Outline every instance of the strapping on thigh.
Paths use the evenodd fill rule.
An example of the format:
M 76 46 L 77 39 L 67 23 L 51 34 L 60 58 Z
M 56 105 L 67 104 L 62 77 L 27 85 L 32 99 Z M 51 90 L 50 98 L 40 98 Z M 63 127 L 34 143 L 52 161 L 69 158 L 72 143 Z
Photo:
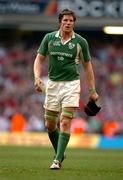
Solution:
M 59 116 L 59 112 L 51 111 L 47 111 L 46 109 L 44 116 L 46 120 L 57 120 L 58 116 Z
M 68 108 L 63 108 L 62 111 L 61 116 L 62 116 L 72 119 L 73 117 L 73 112 L 67 109 Z

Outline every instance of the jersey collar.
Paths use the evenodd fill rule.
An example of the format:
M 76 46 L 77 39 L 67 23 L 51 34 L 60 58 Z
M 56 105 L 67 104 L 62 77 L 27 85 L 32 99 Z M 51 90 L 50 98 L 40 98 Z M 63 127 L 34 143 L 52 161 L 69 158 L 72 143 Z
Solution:
M 56 37 L 59 38 L 57 37 L 61 38 L 60 34 L 60 30 L 58 30 L 55 35 L 55 37 Z M 73 33 L 71 39 L 74 38 L 75 38 L 75 32 L 73 30 Z

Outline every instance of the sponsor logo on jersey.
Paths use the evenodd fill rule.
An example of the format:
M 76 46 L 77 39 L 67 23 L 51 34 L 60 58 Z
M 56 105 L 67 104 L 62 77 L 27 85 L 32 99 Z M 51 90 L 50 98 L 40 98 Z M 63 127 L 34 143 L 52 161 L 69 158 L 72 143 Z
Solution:
M 61 52 L 57 52 L 59 51 L 55 52 L 50 52 L 50 55 L 54 55 L 59 56 L 70 57 L 71 59 L 73 55 L 69 53 Z
M 60 56 L 58 56 L 58 60 L 61 61 L 65 60 L 64 59 L 64 57 Z

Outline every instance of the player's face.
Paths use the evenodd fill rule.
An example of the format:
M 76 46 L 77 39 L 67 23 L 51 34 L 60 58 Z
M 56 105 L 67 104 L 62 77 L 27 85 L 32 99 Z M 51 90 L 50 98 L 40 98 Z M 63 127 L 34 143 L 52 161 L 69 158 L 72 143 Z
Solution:
M 73 16 L 69 15 L 64 15 L 61 21 L 60 25 L 60 29 L 63 31 L 68 33 L 73 31 L 74 23 L 74 21 Z

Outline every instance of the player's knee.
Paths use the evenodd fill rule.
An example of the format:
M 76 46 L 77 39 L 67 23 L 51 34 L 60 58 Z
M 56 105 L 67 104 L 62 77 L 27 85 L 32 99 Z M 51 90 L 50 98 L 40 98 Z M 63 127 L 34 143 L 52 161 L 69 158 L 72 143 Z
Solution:
M 61 114 L 60 125 L 60 126 L 63 132 L 64 131 L 68 131 L 70 129 L 71 121 L 73 117 L 73 112 L 64 108 Z
M 55 130 L 56 128 L 58 116 L 59 113 L 58 112 L 50 111 L 46 110 L 45 113 L 44 118 L 45 116 L 45 126 L 48 130 L 49 131 L 51 132 Z
M 49 132 L 53 132 L 56 128 L 56 123 L 54 122 L 50 123 L 52 122 L 46 121 L 45 122 L 45 126 L 48 131 Z
M 60 122 L 60 128 L 64 130 L 68 130 L 70 127 L 71 122 L 70 119 L 66 119 L 62 118 Z

